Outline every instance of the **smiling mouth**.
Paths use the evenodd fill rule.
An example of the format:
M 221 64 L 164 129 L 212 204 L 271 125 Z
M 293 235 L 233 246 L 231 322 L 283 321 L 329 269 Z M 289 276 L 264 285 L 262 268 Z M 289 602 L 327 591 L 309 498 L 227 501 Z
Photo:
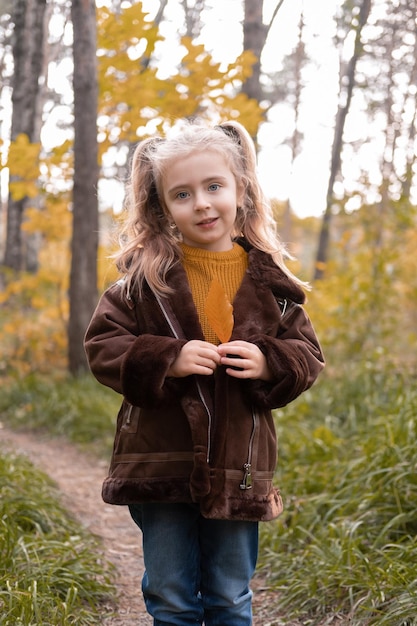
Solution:
M 214 224 L 217 220 L 219 218 L 215 217 L 213 218 L 208 218 L 197 223 L 197 226 L 208 226 Z

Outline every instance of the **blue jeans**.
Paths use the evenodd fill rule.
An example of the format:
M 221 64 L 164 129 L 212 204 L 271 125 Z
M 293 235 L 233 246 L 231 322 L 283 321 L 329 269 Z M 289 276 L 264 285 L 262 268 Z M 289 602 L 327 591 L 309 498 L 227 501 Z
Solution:
M 249 585 L 255 569 L 258 550 L 258 522 L 249 522 L 205 519 L 200 515 L 198 506 L 190 504 L 174 504 L 148 503 L 141 505 L 130 505 L 129 509 L 133 519 L 142 531 L 145 572 L 142 583 L 142 588 L 147 609 L 154 618 L 154 626 L 186 626 L 203 623 L 207 626 L 250 626 L 252 622 L 252 594 Z

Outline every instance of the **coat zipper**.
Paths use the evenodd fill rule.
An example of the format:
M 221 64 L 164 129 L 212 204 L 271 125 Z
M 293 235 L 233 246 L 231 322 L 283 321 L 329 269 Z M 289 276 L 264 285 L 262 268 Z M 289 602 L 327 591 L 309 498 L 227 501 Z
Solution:
M 253 444 L 258 418 L 257 414 L 252 410 L 253 427 L 249 443 L 248 454 L 248 458 L 246 462 L 243 466 L 244 475 L 242 481 L 239 486 L 241 490 L 248 490 L 252 488 L 252 460 Z M 278 304 L 281 310 L 282 319 L 287 312 L 288 308 L 288 300 L 285 298 L 281 299 L 278 299 Z
M 239 486 L 241 490 L 248 490 L 252 488 L 252 476 L 251 472 L 252 468 L 252 460 L 253 444 L 257 423 L 259 418 L 256 413 L 252 409 L 252 414 L 253 426 L 251 436 L 249 442 L 248 453 L 248 457 L 246 462 L 244 463 L 243 468 L 244 473 L 242 481 Z
M 211 440 L 212 420 L 212 416 L 208 406 L 205 400 L 198 380 L 196 380 L 196 384 L 199 395 L 202 403 L 205 408 L 206 412 L 208 416 L 208 431 L 207 454 L 206 458 L 208 464 L 210 460 L 211 448 Z
M 207 464 L 210 460 L 211 446 L 212 416 L 208 406 L 205 400 L 199 383 L 196 378 L 196 383 L 199 396 L 208 416 L 208 434 L 207 457 Z M 176 339 L 180 339 L 180 338 L 169 316 L 159 295 L 153 290 L 154 295 L 165 318 L 170 328 L 173 335 Z
M 244 463 L 243 468 L 244 473 L 242 481 L 239 486 L 241 490 L 248 490 L 252 488 L 252 477 L 251 473 L 252 465 L 252 458 L 253 444 L 258 418 L 257 414 L 252 409 L 252 414 L 253 426 L 248 448 L 248 454 L 247 461 Z M 208 433 L 207 456 L 207 464 L 210 460 L 211 446 L 212 415 L 209 408 L 204 398 L 198 379 L 196 379 L 196 384 L 199 396 L 208 416 Z M 180 339 L 180 338 L 169 316 L 159 295 L 154 291 L 154 295 L 165 318 L 170 328 L 173 335 L 176 339 Z M 284 313 L 286 308 L 286 302 L 285 300 Z

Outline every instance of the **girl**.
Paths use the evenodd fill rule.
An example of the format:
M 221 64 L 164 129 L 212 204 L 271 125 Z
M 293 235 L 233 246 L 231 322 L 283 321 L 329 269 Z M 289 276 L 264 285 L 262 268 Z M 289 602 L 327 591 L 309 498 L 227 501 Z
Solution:
M 191 124 L 171 139 L 150 138 L 141 142 L 134 153 L 128 201 L 128 217 L 116 263 L 124 278 L 104 292 L 87 330 L 85 345 L 91 369 L 98 380 L 123 395 L 109 474 L 103 485 L 103 501 L 128 506 L 132 517 L 142 531 L 145 568 L 142 587 L 147 609 L 157 626 L 201 624 L 208 626 L 249 626 L 252 622 L 250 581 L 256 566 L 258 543 L 258 522 L 275 518 L 282 510 L 281 495 L 272 483 L 277 454 L 272 409 L 286 405 L 311 386 L 324 365 L 321 348 L 302 305 L 305 298 L 302 283 L 285 268 L 283 252 L 276 235 L 271 213 L 257 181 L 254 145 L 245 129 L 234 121 L 211 128 Z

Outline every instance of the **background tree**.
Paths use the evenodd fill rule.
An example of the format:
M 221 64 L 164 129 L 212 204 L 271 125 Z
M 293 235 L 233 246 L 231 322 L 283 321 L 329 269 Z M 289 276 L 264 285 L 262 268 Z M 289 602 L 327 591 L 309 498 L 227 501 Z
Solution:
M 181 0 L 182 5 L 184 13 L 186 26 L 186 36 L 192 38 L 196 38 L 200 35 L 202 28 L 203 24 L 202 23 L 201 14 L 205 6 L 205 0 L 196 0 L 192 3 L 189 2 L 189 0 Z
M 362 0 L 358 16 L 353 12 L 352 26 L 355 33 L 354 49 L 346 68 L 346 72 L 341 75 L 339 98 L 340 102 L 337 114 L 332 148 L 330 170 L 326 199 L 326 207 L 323 215 L 314 273 L 315 280 L 322 278 L 327 260 L 328 254 L 330 231 L 330 224 L 332 213 L 333 195 L 334 185 L 341 166 L 341 156 L 343 145 L 343 135 L 347 116 L 349 112 L 356 79 L 356 67 L 363 50 L 362 31 L 368 19 L 371 7 L 371 0 Z
M 246 38 L 244 53 L 231 60 L 222 57 L 222 40 L 214 37 L 211 44 L 209 20 L 217 19 L 215 3 L 199 3 L 200 15 L 194 13 L 191 0 L 170 0 L 170 7 L 189 15 L 176 29 L 171 14 L 164 16 L 165 1 L 152 5 L 152 14 L 145 13 L 142 3 L 116 0 L 97 10 L 99 78 L 98 129 L 101 171 L 98 187 L 102 238 L 99 250 L 99 289 L 115 276 L 104 274 L 108 230 L 122 205 L 122 189 L 131 146 L 147 134 L 166 131 L 178 118 L 199 116 L 214 120 L 233 117 L 243 122 L 255 137 L 259 126 L 260 159 L 267 143 L 293 162 L 294 181 L 307 152 L 311 124 L 326 126 L 326 141 L 315 143 L 308 170 L 317 163 L 330 166 L 330 152 L 333 99 L 337 92 L 337 77 L 334 71 L 334 90 L 320 71 L 328 65 L 315 56 L 317 42 L 327 44 L 331 36 L 326 27 L 338 24 L 336 45 L 326 49 L 335 66 L 340 49 L 342 77 L 346 77 L 363 0 L 340 1 L 328 24 L 312 24 L 313 15 L 310 3 L 283 3 L 267 4 L 247 3 L 252 12 L 246 23 L 266 22 Z M 364 262 L 373 273 L 366 284 L 352 279 L 352 287 L 368 305 L 383 307 L 370 286 L 386 288 L 390 280 L 404 288 L 406 269 L 390 251 L 413 247 L 409 232 L 415 225 L 415 146 L 416 112 L 415 85 L 416 60 L 415 1 L 398 0 L 395 4 L 382 0 L 373 0 L 367 23 L 363 26 L 349 111 L 345 118 L 339 169 L 334 182 L 326 266 L 330 279 L 353 262 L 355 268 Z M 31 142 L 25 134 L 18 135 L 9 148 L 6 140 L 0 148 L 11 172 L 20 177 L 10 183 L 12 191 L 27 195 L 41 193 L 42 209 L 26 208 L 22 233 L 42 231 L 39 272 L 31 279 L 23 273 L 6 284 L 1 298 L 22 293 L 21 317 L 14 315 L 15 324 L 7 336 L 16 338 L 16 354 L 22 356 L 21 346 L 28 346 L 25 363 L 35 367 L 33 342 L 41 343 L 39 329 L 55 329 L 48 348 L 50 354 L 68 353 L 64 328 L 68 328 L 69 236 L 70 217 L 74 217 L 74 238 L 83 225 L 85 214 L 80 211 L 78 223 L 69 200 L 73 179 L 73 146 L 70 36 L 62 9 L 71 5 L 65 0 L 47 4 L 54 27 L 49 29 L 47 63 L 51 71 L 50 89 L 56 67 L 62 80 L 67 73 L 69 82 L 47 95 L 42 122 L 46 130 L 57 111 L 62 111 L 52 129 L 69 140 L 52 148 Z M 320 219 L 296 220 L 281 199 L 273 203 L 284 240 L 290 240 L 289 226 L 296 244 L 290 244 L 305 278 L 313 273 Z M 7 79 L 13 75 L 8 50 L 6 20 L 0 22 L 0 40 L 7 43 L 0 51 L 0 71 L 4 72 L 2 107 L 8 96 Z M 281 26 L 273 17 L 278 11 L 284 22 L 291 16 L 291 38 L 287 43 L 288 54 L 276 54 L 276 72 L 271 61 L 277 39 L 282 40 Z M 82 241 L 91 244 L 99 228 L 90 223 Z M 374 311 L 361 307 L 364 330 L 368 328 Z M 71 271 L 71 280 L 85 279 L 86 273 L 81 265 Z M 237 13 L 233 36 L 243 36 L 241 15 Z M 343 82 L 339 101 L 340 107 L 347 103 L 348 83 Z M 254 50 L 261 56 L 261 66 L 252 73 Z M 80 347 L 85 319 L 74 344 Z M 249 98 L 249 77 L 257 80 Z M 92 271 L 89 277 L 93 295 L 96 282 Z M 383 332 L 373 324 L 373 340 Z M 356 256 L 360 248 L 367 248 L 359 262 Z M 413 293 L 413 280 L 408 276 L 408 292 Z M 309 190 L 309 184 L 303 180 L 304 196 Z M 276 179 L 284 175 L 276 164 Z M 70 314 L 78 315 L 77 303 Z M 412 294 L 405 307 L 411 307 Z M 42 141 L 51 134 L 43 132 Z M 88 249 L 82 244 L 82 255 Z
M 261 67 L 261 59 L 271 28 L 284 1 L 284 0 L 277 1 L 270 20 L 266 25 L 263 18 L 265 1 L 261 0 L 244 0 L 243 41 L 243 50 L 252 50 L 257 60 L 254 62 L 251 75 L 246 79 L 241 90 L 251 98 L 256 99 L 259 103 L 265 100 L 265 93 L 261 79 L 262 74 Z
M 243 53 L 225 67 L 214 59 L 202 44 L 198 44 L 184 32 L 177 32 L 175 46 L 182 51 L 177 67 L 168 75 L 160 75 L 164 56 L 158 49 L 158 45 L 165 42 L 157 22 L 151 20 L 139 2 L 124 6 L 117 14 L 104 7 L 98 11 L 98 50 L 100 95 L 99 112 L 100 152 L 114 155 L 115 167 L 107 167 L 105 171 L 113 178 L 116 166 L 119 180 L 125 177 L 125 168 L 132 145 L 147 134 L 165 131 L 179 119 L 201 117 L 212 119 L 239 118 L 255 135 L 262 118 L 262 112 L 257 101 L 240 92 L 241 86 L 251 72 L 251 68 L 255 58 L 251 52 Z M 192 11 L 186 23 L 194 31 L 199 28 Z
M 379 54 L 383 53 L 384 62 L 383 80 L 369 81 L 368 96 L 370 107 L 374 110 L 378 107 L 385 121 L 384 125 L 385 129 L 380 159 L 381 178 L 379 182 L 380 201 L 378 203 L 377 229 L 375 244 L 379 248 L 383 243 L 384 238 L 389 238 L 392 232 L 393 220 L 403 222 L 411 214 L 410 207 L 413 172 L 417 157 L 417 153 L 414 147 L 416 128 L 416 110 L 417 106 L 415 94 L 417 71 L 417 31 L 416 26 L 417 8 L 416 1 L 407 2 L 401 0 L 397 4 L 389 6 L 383 24 L 383 33 L 378 42 Z
M 271 17 L 268 23 L 264 23 L 265 3 L 261 0 L 254 1 L 244 0 L 243 41 L 243 50 L 250 50 L 254 53 L 256 60 L 252 67 L 252 72 L 242 86 L 242 90 L 248 97 L 253 98 L 259 103 L 263 105 L 264 114 L 266 119 L 268 110 L 282 100 L 291 100 L 294 113 L 294 124 L 292 133 L 288 140 L 291 151 L 292 164 L 299 153 L 301 137 L 298 124 L 301 100 L 302 84 L 302 70 L 307 61 L 303 39 L 303 12 L 301 11 L 299 23 L 299 33 L 296 47 L 287 58 L 283 70 L 272 75 L 266 76 L 262 69 L 262 55 L 268 43 L 268 37 L 274 24 L 284 0 L 277 1 L 273 9 Z M 291 235 L 291 208 L 289 198 L 282 216 L 281 235 L 284 241 L 290 241 Z
M 367 241 L 374 251 L 374 281 L 378 284 L 381 268 L 379 254 L 386 254 L 386 246 L 391 240 L 394 233 L 414 223 L 415 213 L 412 205 L 415 186 L 415 162 L 416 104 L 415 91 L 417 36 L 415 25 L 416 3 L 402 0 L 395 4 L 375 0 L 370 9 L 363 1 L 360 6 L 354 6 L 355 46 L 359 45 L 359 58 L 351 58 L 343 75 L 349 74 L 355 64 L 355 78 L 345 78 L 340 93 L 343 98 L 337 119 L 329 178 L 326 207 L 316 259 L 315 278 L 322 278 L 328 259 L 333 259 L 331 245 L 342 236 L 337 227 L 331 228 L 337 212 L 348 212 L 344 223 L 348 228 L 350 212 L 368 207 L 360 212 L 369 235 Z M 348 40 L 346 28 L 350 4 L 344 4 L 339 25 L 339 45 Z M 358 27 L 363 31 L 358 45 Z M 361 27 L 361 21 L 365 16 L 368 22 Z
M 74 63 L 73 85 L 74 89 L 74 158 L 72 250 L 70 280 L 70 310 L 68 330 L 69 358 L 69 366 L 71 373 L 76 374 L 87 367 L 83 344 L 84 334 L 97 301 L 97 266 L 98 232 L 99 228 L 97 191 L 98 177 L 97 112 L 98 95 L 96 55 L 96 17 L 94 0 L 73 0 L 71 9 L 74 37 L 73 47 Z
M 31 144 L 35 144 L 39 142 L 41 124 L 40 101 L 40 80 L 43 68 L 44 32 L 44 19 L 46 7 L 46 0 L 16 0 L 13 5 L 12 19 L 14 26 L 12 44 L 14 68 L 12 83 L 12 107 L 11 141 L 15 142 L 19 135 L 25 134 Z M 22 226 L 24 211 L 28 201 L 28 195 L 23 191 L 21 185 L 16 191 L 16 187 L 9 194 L 7 217 L 6 246 L 4 260 L 4 265 L 16 271 L 23 269 L 25 265 L 25 256 L 23 247 Z M 10 170 L 10 181 L 15 184 L 24 181 L 25 165 L 21 162 L 17 171 Z M 31 155 L 38 163 L 38 155 L 32 149 Z M 27 269 L 34 269 L 33 265 Z M 32 195 L 37 195 L 35 191 Z
M 10 73 L 7 69 L 7 59 L 10 54 L 12 26 L 11 22 L 12 4 L 12 0 L 3 0 L 0 4 L 0 75 L 1 79 L 0 88 L 0 102 L 3 102 L 3 94 L 11 79 Z M 0 259 L 4 259 L 5 228 L 6 204 L 4 200 L 6 193 L 3 189 L 3 181 L 0 176 Z M 0 137 L 5 136 L 5 130 L 4 125 L 7 118 L 4 104 L 0 104 Z M 2 278 L 0 273 L 0 283 Z

